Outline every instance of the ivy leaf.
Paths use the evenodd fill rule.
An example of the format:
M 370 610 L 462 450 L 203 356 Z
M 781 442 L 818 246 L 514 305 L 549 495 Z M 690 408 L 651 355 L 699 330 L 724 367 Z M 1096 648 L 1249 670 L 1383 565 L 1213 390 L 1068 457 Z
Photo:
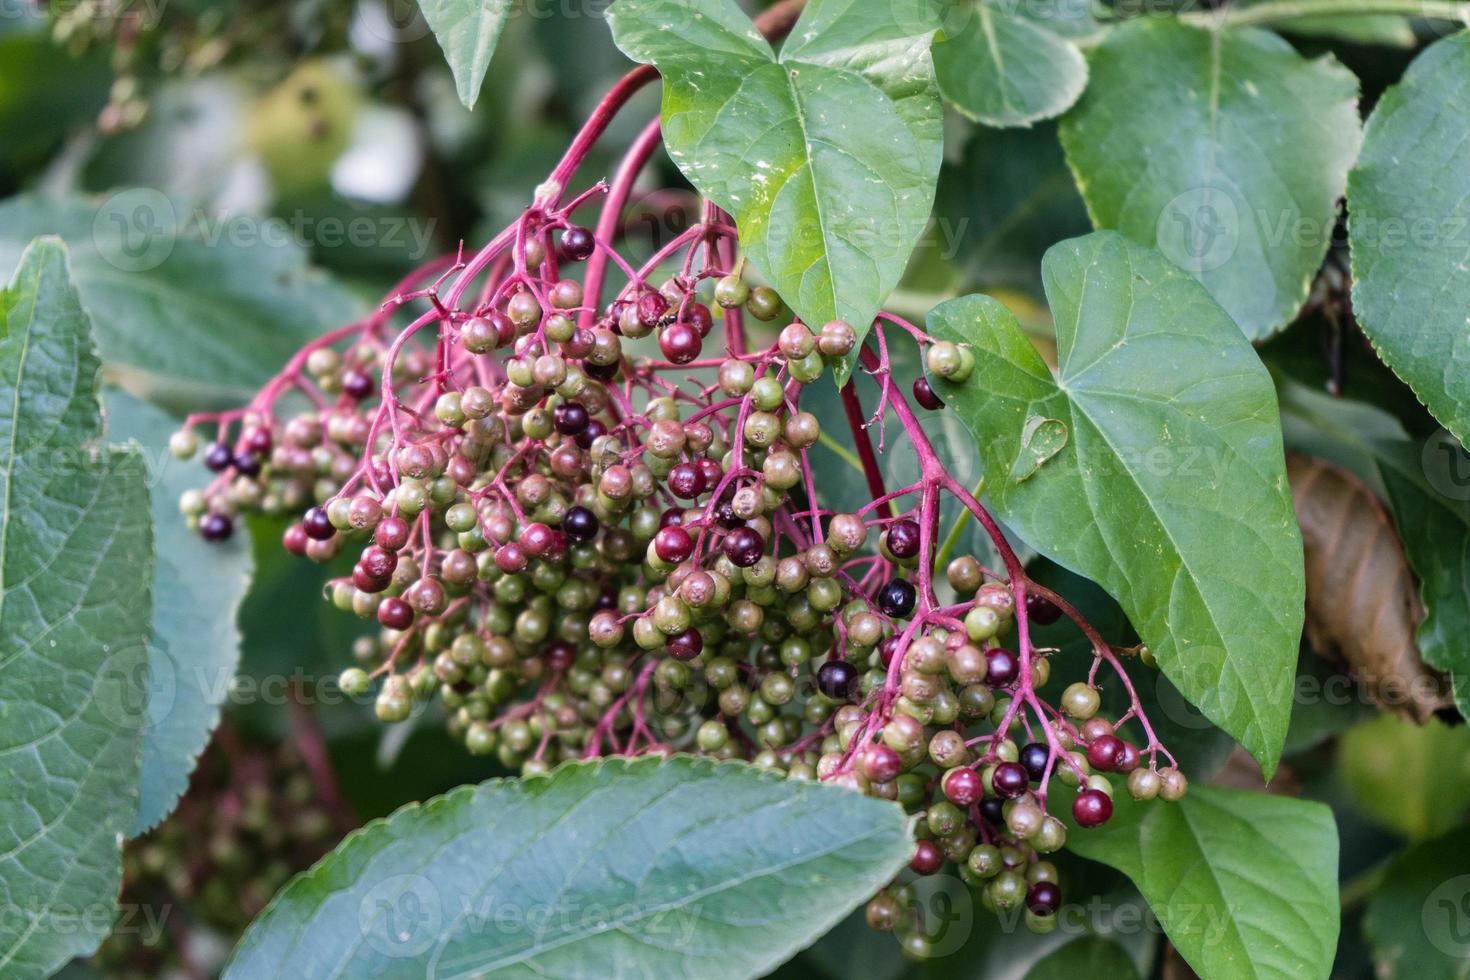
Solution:
M 350 321 L 363 307 L 329 278 L 308 266 L 289 229 L 275 221 L 240 218 L 217 224 L 185 210 L 159 192 L 142 188 L 119 192 L 105 199 L 18 197 L 0 204 L 0 268 L 12 267 L 31 236 L 54 233 L 68 241 L 75 280 L 85 308 L 93 315 L 96 338 L 108 375 L 139 396 L 167 404 L 237 403 L 245 400 L 304 343 L 327 328 Z
M 469 109 L 474 109 L 490 62 L 512 9 L 512 0 L 419 0 L 420 9 L 443 51 L 455 80 L 460 101 Z
M 1374 957 L 1377 977 L 1456 980 L 1463 977 L 1470 954 L 1470 901 L 1470 828 L 1462 827 L 1445 836 L 1410 847 L 1396 856 L 1369 897 L 1363 927 Z
M 1008 11 L 992 0 L 956 0 L 946 21 L 944 35 L 932 48 L 938 84 L 946 100 L 967 117 L 993 127 L 1027 127 L 1036 122 L 1058 116 L 1072 106 L 1087 84 L 1087 63 L 1076 46 L 1038 22 Z
M 1349 180 L 1349 239 L 1352 260 L 1354 312 L 1383 361 L 1410 387 L 1429 411 L 1463 443 L 1470 438 L 1470 352 L 1465 343 L 1466 312 L 1470 307 L 1470 279 L 1464 272 L 1470 239 L 1470 149 L 1458 127 L 1448 122 L 1470 96 L 1470 34 L 1462 33 L 1431 44 L 1409 67 L 1401 82 L 1384 93 L 1367 124 L 1361 157 Z
M 1289 723 L 1292 681 L 1303 620 L 1302 548 L 1286 480 L 1272 379 L 1238 329 L 1199 284 L 1152 250 L 1115 233 L 1102 232 L 1056 245 L 1043 260 L 1043 279 L 1057 329 L 1059 368 L 1055 379 L 1005 306 L 986 296 L 968 296 L 939 305 L 928 317 L 930 334 L 970 345 L 977 365 L 964 385 L 931 378 L 944 401 L 977 437 L 990 499 L 1010 526 L 1037 551 L 1104 587 L 1119 603 L 1178 690 L 1251 753 L 1270 777 Z M 1027 419 L 1035 415 L 1062 421 L 1070 432 L 1066 446 L 1022 482 L 1013 479 Z
M 1065 944 L 1036 963 L 1025 975 L 1025 980 L 1073 980 L 1080 976 L 1106 977 L 1110 980 L 1128 980 L 1139 976 L 1138 970 L 1122 946 L 1111 940 L 1098 936 L 1085 936 Z
M 146 693 L 153 556 L 145 467 L 138 451 L 100 448 L 99 363 L 61 241 L 48 237 L 27 248 L 9 285 L 0 295 L 0 447 L 4 510 L 0 517 L 0 786 L 0 907 L 0 976 L 47 976 L 73 957 L 90 953 L 110 928 L 121 880 L 120 840 L 133 826 Z
M 1090 56 L 1091 82 L 1077 106 L 1063 119 L 1060 131 L 1064 149 L 1096 227 L 1120 230 L 1140 242 L 1155 245 L 1169 260 L 1197 277 L 1251 340 L 1265 338 L 1289 322 L 1300 307 L 1330 243 L 1336 206 L 1361 139 L 1356 106 L 1357 80 L 1330 57 L 1307 61 L 1276 35 L 1253 28 L 1211 33 L 1166 18 L 1136 20 L 1115 30 Z
M 461 788 L 368 825 L 284 889 L 245 934 L 225 974 L 231 980 L 282 975 L 403 977 L 490 975 L 743 977 L 762 975 L 825 932 L 906 865 L 913 846 L 901 808 L 829 785 L 793 782 L 744 766 L 678 756 L 562 765 L 548 777 L 491 781 Z
M 245 534 L 223 543 L 207 543 L 189 529 L 177 511 L 178 496 L 199 483 L 198 465 L 179 462 L 167 451 L 167 439 L 178 425 L 163 412 L 115 388 L 106 394 L 107 433 L 111 442 L 134 441 L 142 447 L 151 471 L 153 525 L 158 546 L 153 589 L 155 595 L 149 677 L 149 717 L 143 745 L 139 811 L 133 835 L 148 831 L 167 815 L 187 787 L 189 776 L 218 721 L 221 703 L 229 691 L 241 647 L 236 613 L 249 585 L 253 562 Z
M 1197 974 L 1210 977 L 1251 977 L 1255 980 L 1325 978 L 1330 974 L 1339 931 L 1338 834 L 1331 811 L 1321 803 L 1197 784 L 1179 802 L 1135 802 L 1118 792 L 1112 819 L 1099 829 L 1069 829 L 1067 849 L 1110 866 L 1128 875 L 1140 890 L 1171 941 Z
M 864 336 L 880 306 L 897 283 L 929 216 L 942 156 L 942 108 L 929 47 L 940 20 L 930 0 L 897 4 L 864 3 L 859 0 L 811 0 L 778 57 L 733 0 L 621 0 L 607 11 L 618 46 L 633 60 L 656 65 L 664 79 L 662 120 L 665 147 L 687 179 L 736 218 L 745 251 L 804 321 L 816 325 L 841 317 Z M 850 372 L 857 351 L 836 371 L 839 386 Z

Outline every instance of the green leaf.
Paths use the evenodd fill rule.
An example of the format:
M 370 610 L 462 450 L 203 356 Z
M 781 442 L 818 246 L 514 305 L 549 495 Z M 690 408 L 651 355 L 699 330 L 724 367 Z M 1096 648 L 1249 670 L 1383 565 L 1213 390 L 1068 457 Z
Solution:
M 1338 835 L 1331 811 L 1320 803 L 1204 785 L 1192 787 L 1180 801 L 1136 803 L 1119 791 L 1112 820 L 1098 829 L 1071 829 L 1067 846 L 1071 851 L 1123 871 L 1137 885 L 1171 941 L 1195 972 L 1204 977 L 1250 977 L 1256 980 L 1326 978 L 1330 972 L 1339 931 Z
M 419 0 L 420 9 L 439 43 L 454 77 L 460 101 L 469 109 L 474 109 L 490 62 L 512 9 L 512 0 Z
M 1442 430 L 1422 445 L 1410 439 L 1396 419 L 1371 405 L 1326 395 L 1285 380 L 1279 386 L 1286 443 L 1342 465 L 1364 480 L 1389 506 L 1410 566 L 1418 580 L 1425 615 L 1415 634 L 1420 653 L 1427 664 L 1450 675 L 1456 704 L 1462 715 L 1470 719 L 1470 649 L 1462 640 L 1470 631 L 1470 459 L 1458 442 Z
M 155 191 L 140 188 L 119 192 L 105 199 L 18 197 L 0 204 L 0 268 L 13 267 L 26 243 L 35 235 L 56 233 L 67 241 L 82 303 L 92 315 L 98 344 L 108 376 L 141 397 L 170 404 L 239 403 L 273 375 L 298 347 L 325 329 L 348 322 L 362 311 L 361 304 L 328 278 L 308 266 L 289 229 L 277 222 L 240 218 L 219 222 L 189 211 Z
M 1056 950 L 1034 965 L 1025 975 L 1025 980 L 1075 980 L 1080 976 L 1106 977 L 1110 980 L 1127 980 L 1140 976 L 1125 949 L 1113 941 L 1096 936 L 1087 936 L 1072 941 Z
M 0 516 L 0 786 L 0 938 L 0 976 L 46 976 L 74 956 L 89 954 L 110 928 L 121 878 L 120 840 L 133 826 L 146 695 L 153 556 L 145 467 L 138 451 L 100 448 L 99 364 L 79 298 L 70 279 L 65 249 L 57 239 L 41 239 L 27 249 L 9 286 L 0 295 L 0 458 L 4 508 Z
M 928 330 L 939 338 L 970 344 L 977 366 L 963 386 L 932 377 L 936 390 L 977 438 L 989 496 L 1001 516 L 1036 550 L 1109 590 L 1181 693 L 1273 773 L 1290 716 L 1292 678 L 1303 621 L 1304 586 L 1301 542 L 1286 481 L 1277 409 L 1270 377 L 1234 324 L 1197 283 L 1149 248 L 1105 231 L 1056 245 L 1043 260 L 1043 279 L 1057 329 L 1059 371 L 1053 376 L 1005 306 L 986 296 L 971 296 L 947 302 L 930 313 Z M 1062 421 L 1070 431 L 1066 446 L 1022 482 L 1009 477 L 1022 453 L 1026 421 L 1037 415 Z
M 1431 413 L 1462 442 L 1470 438 L 1470 358 L 1463 341 L 1470 298 L 1470 279 L 1464 271 L 1470 241 L 1470 146 L 1449 119 L 1470 96 L 1470 34 L 1462 33 L 1431 44 L 1410 66 L 1401 82 L 1384 93 L 1367 124 L 1361 157 L 1349 180 L 1349 238 L 1352 260 L 1354 313 L 1383 360 L 1411 388 Z
M 664 78 L 662 121 L 665 147 L 687 179 L 736 218 L 745 252 L 805 322 L 818 325 L 837 317 L 849 321 L 863 337 L 884 299 L 897 283 L 929 216 L 942 155 L 942 108 L 929 49 L 939 20 L 929 0 L 893 4 L 840 0 L 811 0 L 778 57 L 732 0 L 621 0 L 607 11 L 619 47 L 632 59 L 656 65 Z M 857 351 L 836 371 L 839 385 L 850 371 Z
M 1064 113 L 1080 96 L 1087 83 L 1087 63 L 1075 45 L 1033 20 L 1008 11 L 993 0 L 958 0 L 946 22 L 944 35 L 932 48 L 938 83 L 945 98 L 967 117 L 993 127 L 1023 127 Z
M 1352 729 L 1341 737 L 1337 751 L 1337 773 L 1361 811 L 1376 823 L 1414 841 L 1436 837 L 1462 823 L 1470 804 L 1470 729 L 1463 725 L 1451 727 L 1433 717 L 1423 727 L 1394 715 L 1383 714 Z
M 1156 245 L 1169 260 L 1197 277 L 1251 339 L 1264 338 L 1288 323 L 1299 309 L 1330 243 L 1336 206 L 1361 139 L 1355 77 L 1329 57 L 1308 61 L 1274 34 L 1253 28 L 1214 33 L 1163 19 L 1141 19 L 1117 28 L 1090 56 L 1091 79 L 1087 91 L 1060 127 L 1063 146 L 1096 227 L 1120 230 L 1140 242 Z
M 178 512 L 177 501 L 183 492 L 200 484 L 198 465 L 179 462 L 167 451 L 167 440 L 178 426 L 168 415 L 115 388 L 106 394 L 107 436 L 114 442 L 132 440 L 141 445 L 151 468 L 152 511 L 157 550 L 153 589 L 155 598 L 149 672 L 149 723 L 144 738 L 139 811 L 133 834 L 148 831 L 167 815 L 187 787 L 188 778 L 219 719 L 220 708 L 234 675 L 241 645 L 236 616 L 250 581 L 252 562 L 248 538 L 242 534 L 225 543 L 207 543 L 190 530 Z
M 1440 838 L 1415 845 L 1397 856 L 1370 896 L 1363 924 L 1373 954 L 1377 978 L 1412 978 L 1416 980 L 1463 980 L 1470 957 L 1470 828 L 1461 828 Z
M 744 766 L 678 756 L 562 765 L 548 777 L 492 781 L 458 790 L 369 825 L 281 892 L 245 935 L 224 975 L 232 980 L 280 975 L 410 977 L 462 975 L 587 977 L 696 975 L 711 978 L 761 975 L 825 932 L 905 865 L 913 846 L 900 808 L 832 786 L 794 782 Z

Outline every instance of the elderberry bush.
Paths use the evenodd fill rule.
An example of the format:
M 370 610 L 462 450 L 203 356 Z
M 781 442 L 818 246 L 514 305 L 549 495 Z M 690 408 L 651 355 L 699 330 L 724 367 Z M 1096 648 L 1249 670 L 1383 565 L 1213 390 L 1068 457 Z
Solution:
M 1173 801 L 1185 794 L 1186 778 L 1154 733 L 1115 650 L 1061 597 L 1030 580 L 995 521 L 947 469 L 916 416 L 944 408 L 927 377 L 895 378 L 889 345 L 917 345 L 930 376 L 963 385 L 976 367 L 970 346 L 933 338 L 897 315 L 880 315 L 861 350 L 853 324 L 785 322 L 769 345 L 752 345 L 747 327 L 782 315 L 782 298 L 743 276 L 729 219 L 715 208 L 636 269 L 607 233 L 575 224 L 570 215 L 596 195 L 614 210 L 625 188 L 601 186 L 565 204 L 553 188 L 475 256 L 425 268 L 385 298 L 379 313 L 312 341 L 242 409 L 191 416 L 171 445 L 216 475 L 180 502 L 184 517 L 206 541 L 225 541 L 246 513 L 293 514 L 283 548 L 312 562 L 350 556 L 352 573 L 325 586 L 332 605 L 377 623 L 339 679 L 344 692 L 372 696 L 379 720 L 397 725 L 434 703 L 456 741 L 530 777 L 568 760 L 681 751 L 734 760 L 898 802 L 924 819 L 909 868 L 929 876 L 950 865 L 1000 912 L 1023 907 L 1031 929 L 1050 930 L 1063 895 L 1049 855 L 1067 840 L 1056 787 L 1075 789 L 1065 811 L 1085 832 L 1110 820 L 1114 792 Z M 854 386 L 842 388 L 858 424 L 827 434 L 802 401 L 849 358 L 875 381 L 901 432 L 886 434 L 884 407 L 872 418 L 880 439 L 920 458 L 918 482 L 889 490 L 873 479 L 870 501 L 846 513 L 823 507 L 825 481 L 852 476 L 816 472 L 810 450 L 825 436 L 874 452 Z M 1027 629 L 1072 617 L 1092 640 L 1090 678 L 1048 694 L 1052 662 Z M 940 505 L 948 496 L 979 517 L 1004 565 L 993 570 L 965 553 L 938 565 Z M 915 916 L 892 889 L 867 906 L 873 928 L 900 931 L 921 954 Z M 1109 670 L 1131 699 L 1121 715 L 1100 714 L 1098 670 Z M 604 297 L 607 269 L 625 270 L 627 284 Z M 393 314 L 417 301 L 429 308 L 403 327 Z M 564 185 L 573 155 L 548 183 Z M 679 271 L 654 282 L 665 261 Z

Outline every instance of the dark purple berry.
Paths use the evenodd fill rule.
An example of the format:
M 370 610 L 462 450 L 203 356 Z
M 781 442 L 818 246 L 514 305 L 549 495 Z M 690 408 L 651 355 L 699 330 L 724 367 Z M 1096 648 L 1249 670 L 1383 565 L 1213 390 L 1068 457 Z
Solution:
M 691 627 L 670 638 L 667 642 L 666 647 L 670 656 L 677 660 L 685 661 L 694 659 L 702 652 L 704 644 L 702 635 L 697 628 Z
M 667 479 L 669 490 L 678 498 L 692 500 L 698 497 L 707 488 L 704 472 L 696 463 L 685 462 L 676 465 L 670 472 Z
M 383 599 L 377 610 L 377 617 L 379 624 L 386 628 L 400 631 L 408 629 L 413 622 L 414 614 L 412 607 L 403 599 L 394 596 Z
M 584 542 L 592 540 L 597 534 L 600 529 L 600 522 L 593 512 L 586 507 L 574 506 L 569 508 L 563 519 L 562 528 L 567 537 L 576 542 Z
M 912 387 L 912 392 L 917 403 L 926 410 L 934 411 L 943 408 L 943 402 L 933 390 L 927 378 L 921 377 L 916 379 Z
M 926 876 L 934 874 L 942 867 L 944 860 L 943 850 L 932 840 L 925 839 L 917 842 L 915 852 L 910 863 L 910 867 L 915 873 Z
M 905 618 L 913 611 L 917 596 L 914 586 L 904 579 L 892 579 L 881 587 L 876 598 L 877 605 L 882 612 L 891 618 Z
M 1061 892 L 1056 883 L 1049 881 L 1040 881 L 1032 884 L 1028 890 L 1026 898 L 1026 906 L 1034 914 L 1040 916 L 1047 916 L 1054 915 L 1060 907 L 1061 901 Z
M 576 444 L 583 449 L 591 449 L 592 445 L 598 438 L 607 434 L 607 428 L 604 423 L 596 419 L 592 419 L 582 431 L 574 437 Z
M 1095 769 L 1102 772 L 1113 771 L 1116 767 L 1119 757 L 1123 750 L 1123 741 L 1113 735 L 1103 735 L 1092 742 L 1087 748 L 1087 756 L 1089 764 Z
M 221 542 L 231 537 L 233 530 L 233 521 L 228 515 L 215 512 L 211 512 L 202 516 L 199 522 L 199 532 L 205 540 L 213 542 Z
M 583 432 L 591 422 L 590 417 L 585 407 L 576 402 L 567 402 L 557 407 L 553 413 L 553 420 L 556 430 L 563 435 L 576 436 Z
M 979 802 L 978 809 L 983 819 L 994 826 L 1002 826 L 1004 822 L 1004 813 L 1003 800 L 996 796 L 986 796 Z
M 234 463 L 236 471 L 240 474 L 247 477 L 254 477 L 260 474 L 262 467 L 260 459 L 254 452 L 244 451 L 235 456 Z
M 260 426 L 251 430 L 244 439 L 244 448 L 259 457 L 263 457 L 270 453 L 273 447 L 273 437 L 269 428 L 265 426 Z
M 701 338 L 707 337 L 712 330 L 713 322 L 711 313 L 708 307 L 703 303 L 695 302 L 689 305 L 684 314 L 685 319 L 698 333 Z
M 726 536 L 723 543 L 724 554 L 735 566 L 744 568 L 753 566 L 759 561 L 764 551 L 764 541 L 756 531 L 747 527 L 732 529 Z
M 693 539 L 683 527 L 670 526 L 659 529 L 654 538 L 654 551 L 660 559 L 671 564 L 678 564 L 688 559 L 693 551 Z
M 986 651 L 987 665 L 986 682 L 993 687 L 1006 687 L 1014 683 L 1019 676 L 1020 664 L 1015 654 L 999 647 Z
M 958 806 L 966 807 L 980 800 L 983 793 L 983 781 L 974 769 L 963 767 L 954 769 L 946 773 L 941 782 L 941 787 L 946 797 Z
M 729 530 L 742 526 L 744 522 L 735 514 L 732 504 L 728 500 L 717 505 L 714 512 L 715 521 L 723 528 Z
M 234 455 L 229 447 L 220 441 L 210 445 L 203 458 L 204 465 L 212 472 L 221 472 L 229 468 L 234 463 Z
M 677 322 L 662 330 L 659 339 L 660 350 L 669 361 L 675 364 L 686 364 L 696 360 L 702 348 L 702 339 L 697 331 L 687 323 Z
M 586 228 L 573 225 L 564 229 L 561 235 L 561 251 L 566 258 L 572 261 L 582 261 L 590 257 L 595 248 L 595 240 L 593 234 Z
M 993 770 L 991 782 L 996 795 L 1004 799 L 1013 799 L 1025 793 L 1030 783 L 1030 778 L 1024 766 L 1015 762 L 1002 762 Z
M 915 557 L 920 551 L 920 528 L 916 521 L 905 518 L 893 522 L 888 526 L 886 542 L 889 551 L 896 559 L 905 560 Z
M 1020 750 L 1019 761 L 1027 771 L 1032 782 L 1040 782 L 1044 776 L 1050 753 L 1046 745 L 1039 743 L 1029 743 Z
M 668 310 L 669 304 L 667 300 L 660 292 L 649 292 L 642 295 L 637 302 L 637 312 L 639 320 L 645 327 L 652 328 L 656 326 Z
M 378 545 L 373 545 L 363 550 L 359 563 L 371 578 L 385 580 L 390 579 L 398 564 L 398 557 L 396 553 Z
M 372 395 L 374 388 L 374 382 L 371 376 L 359 369 L 354 368 L 345 372 L 342 377 L 342 392 L 354 401 L 361 401 Z
M 1045 596 L 1028 592 L 1026 596 L 1026 607 L 1029 618 L 1039 625 L 1046 626 L 1054 624 L 1061 617 L 1061 610 Z
M 858 670 L 851 664 L 842 660 L 828 660 L 822 664 L 817 673 L 816 681 L 818 689 L 822 694 L 833 700 L 840 701 L 850 700 L 857 688 Z
M 336 533 L 325 508 L 320 506 L 316 506 L 309 509 L 303 517 L 302 525 L 308 537 L 314 540 L 323 541 L 330 540 Z

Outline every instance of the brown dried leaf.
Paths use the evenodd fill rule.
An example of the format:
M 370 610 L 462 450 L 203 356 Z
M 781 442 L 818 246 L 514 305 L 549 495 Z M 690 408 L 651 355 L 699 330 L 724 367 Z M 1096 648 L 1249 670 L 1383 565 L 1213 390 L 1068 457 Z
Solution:
M 1318 654 L 1341 659 L 1381 706 L 1422 724 L 1432 713 L 1450 703 L 1443 677 L 1425 666 L 1415 642 L 1415 631 L 1424 613 L 1399 537 L 1385 508 L 1357 477 L 1335 464 L 1293 452 L 1287 458 L 1287 470 L 1304 544 L 1306 569 L 1306 635 Z

